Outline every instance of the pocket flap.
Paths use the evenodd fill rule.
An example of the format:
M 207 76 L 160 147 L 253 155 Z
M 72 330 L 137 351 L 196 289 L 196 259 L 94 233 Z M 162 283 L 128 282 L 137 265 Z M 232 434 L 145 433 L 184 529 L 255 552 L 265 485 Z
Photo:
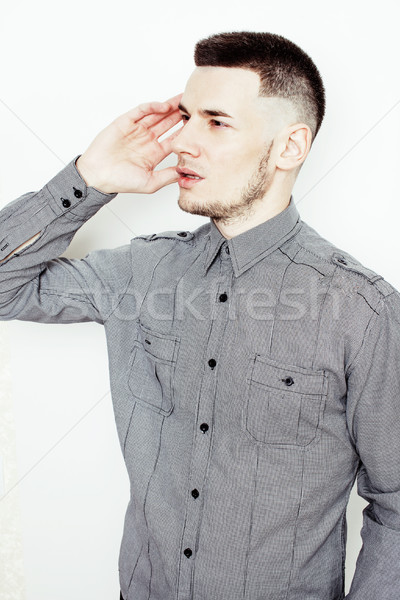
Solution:
M 249 379 L 260 384 L 286 392 L 298 393 L 304 395 L 326 395 L 326 377 L 323 370 L 318 371 L 295 366 L 288 366 L 268 358 L 256 354 Z
M 178 338 L 165 334 L 159 334 L 152 331 L 140 324 L 141 335 L 142 339 L 143 347 L 147 353 L 151 354 L 154 357 L 162 361 L 170 362 L 175 362 L 176 358 L 177 346 Z

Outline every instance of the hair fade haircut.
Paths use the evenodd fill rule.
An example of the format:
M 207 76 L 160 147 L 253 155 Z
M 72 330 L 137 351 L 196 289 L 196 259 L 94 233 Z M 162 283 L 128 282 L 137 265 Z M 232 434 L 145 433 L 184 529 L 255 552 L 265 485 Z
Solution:
M 309 56 L 299 47 L 288 39 L 275 34 L 263 32 L 233 32 L 229 33 L 220 33 L 201 40 L 195 46 L 194 58 L 196 66 L 235 67 L 255 71 L 260 77 L 260 96 L 288 98 L 296 108 L 298 118 L 310 127 L 314 139 L 320 128 L 325 112 L 325 94 L 323 82 L 317 67 Z

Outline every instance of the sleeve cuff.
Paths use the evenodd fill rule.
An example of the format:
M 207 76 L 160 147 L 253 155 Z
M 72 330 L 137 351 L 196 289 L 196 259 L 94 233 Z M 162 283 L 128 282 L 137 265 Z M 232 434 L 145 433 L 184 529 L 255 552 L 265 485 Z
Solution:
M 44 189 L 50 194 L 51 199 L 51 208 L 56 217 L 64 215 L 74 220 L 87 220 L 91 216 L 103 205 L 107 203 L 117 195 L 103 192 L 93 187 L 88 187 L 79 172 L 76 166 L 76 162 L 80 155 L 78 155 L 47 184 Z

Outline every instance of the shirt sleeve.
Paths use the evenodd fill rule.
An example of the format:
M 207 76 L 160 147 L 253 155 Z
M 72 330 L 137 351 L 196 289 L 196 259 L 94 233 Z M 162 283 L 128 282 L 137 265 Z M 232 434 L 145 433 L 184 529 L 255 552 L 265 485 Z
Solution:
M 355 573 L 347 600 L 392 600 L 400 597 L 400 368 L 400 299 L 399 292 L 395 291 L 383 300 L 381 308 L 373 314 L 361 348 L 349 374 L 347 399 L 349 427 L 360 461 L 358 476 L 358 493 L 369 503 L 363 513 L 363 527 L 361 532 L 363 543 L 358 559 Z
M 94 188 L 86 186 L 75 165 L 78 156 L 39 191 L 26 194 L 6 206 L 0 213 L 0 303 L 0 320 L 18 319 L 45 322 L 56 322 L 67 323 L 85 321 L 103 322 L 112 309 L 116 296 L 130 275 L 130 247 L 93 252 L 83 259 L 73 260 L 58 257 L 65 251 L 77 230 L 104 205 L 117 194 L 105 194 Z M 33 242 L 19 250 L 20 246 L 38 234 Z

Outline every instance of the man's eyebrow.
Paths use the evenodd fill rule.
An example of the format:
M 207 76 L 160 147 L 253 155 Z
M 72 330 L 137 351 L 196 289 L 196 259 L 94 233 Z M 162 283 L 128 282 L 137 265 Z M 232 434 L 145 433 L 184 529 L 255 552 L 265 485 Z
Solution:
M 199 111 L 202 116 L 225 117 L 229 118 L 233 118 L 232 116 L 228 114 L 221 110 L 202 109 Z M 184 105 L 180 103 L 178 106 L 179 110 L 187 114 L 190 114 L 188 110 L 184 107 Z

